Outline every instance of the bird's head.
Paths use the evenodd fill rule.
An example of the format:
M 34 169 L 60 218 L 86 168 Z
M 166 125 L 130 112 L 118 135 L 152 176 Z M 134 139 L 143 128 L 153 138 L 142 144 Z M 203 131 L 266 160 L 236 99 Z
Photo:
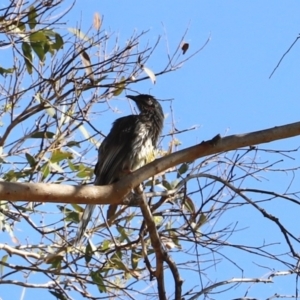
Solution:
M 161 105 L 159 103 L 153 96 L 145 94 L 141 94 L 136 96 L 131 95 L 127 95 L 127 98 L 129 98 L 133 100 L 136 104 L 141 113 L 151 112 L 159 114 L 163 116 L 163 113 Z

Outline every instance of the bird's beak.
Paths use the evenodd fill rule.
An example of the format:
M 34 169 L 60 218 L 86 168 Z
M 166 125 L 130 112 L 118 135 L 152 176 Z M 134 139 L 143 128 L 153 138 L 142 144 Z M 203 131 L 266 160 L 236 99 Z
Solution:
M 126 97 L 134 101 L 137 101 L 138 100 L 138 96 L 128 95 Z

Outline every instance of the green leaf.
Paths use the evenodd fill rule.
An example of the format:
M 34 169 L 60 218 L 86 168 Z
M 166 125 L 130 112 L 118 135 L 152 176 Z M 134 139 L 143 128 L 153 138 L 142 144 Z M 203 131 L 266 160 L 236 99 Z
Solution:
M 51 44 L 50 46 L 49 42 L 50 41 L 44 43 L 44 52 L 45 54 L 50 51 L 51 47 Z
M 102 243 L 101 248 L 101 250 L 105 252 L 106 250 L 110 249 L 111 243 L 112 242 L 108 240 L 104 240 Z
M 175 245 L 176 245 L 178 249 L 182 249 L 182 247 L 180 243 L 179 244 L 179 240 L 177 235 L 172 229 L 170 232 L 170 237 Z
M 131 256 L 131 261 L 132 269 L 136 269 L 141 258 L 141 255 L 139 254 L 135 251 L 133 250 L 135 249 L 132 249 Z
M 1 262 L 6 263 L 8 259 L 8 255 L 4 255 L 1 259 Z M 2 264 L 0 264 L 0 270 L 1 278 L 3 275 L 4 267 L 6 267 Z
M 22 45 L 22 49 L 25 60 L 26 67 L 29 74 L 32 74 L 32 50 L 30 46 L 27 42 L 23 42 Z
M 63 255 L 54 253 L 55 254 L 50 254 L 45 257 L 44 259 L 45 263 L 50 264 L 51 264 L 53 268 L 58 269 L 62 268 L 61 267 L 61 262 L 64 258 L 64 256 Z
M 162 183 L 164 187 L 168 190 L 171 190 L 172 188 L 171 184 L 166 180 L 163 180 Z
M 17 27 L 19 30 L 24 32 L 26 29 L 25 23 L 18 21 L 16 23 Z
M 64 173 L 64 171 L 62 167 L 60 167 L 58 163 L 55 163 L 49 162 L 49 166 L 52 172 L 63 173 Z
M 73 171 L 77 171 L 78 169 L 78 167 L 73 164 L 70 160 L 68 160 L 68 164 L 70 169 Z
M 50 173 L 50 169 L 48 161 L 47 163 L 46 163 L 41 167 L 42 179 L 43 179 L 47 178 Z
M 25 156 L 30 166 L 31 168 L 32 166 L 32 168 L 36 166 L 36 162 L 33 156 L 32 157 L 29 153 L 25 153 Z
M 126 80 L 124 76 L 123 75 L 120 81 L 120 82 L 115 84 L 116 89 L 114 90 L 113 95 L 116 96 L 120 95 L 123 91 L 125 87 L 125 82 Z
M 50 160 L 52 163 L 59 162 L 66 159 L 71 159 L 73 158 L 73 154 L 70 152 L 66 152 L 59 150 L 54 150 L 52 153 L 51 159 Z
M 17 181 L 17 177 L 15 172 L 12 170 L 9 171 L 3 175 L 3 177 L 4 181 L 13 182 Z
M 85 260 L 87 264 L 91 261 L 92 257 L 92 256 L 94 252 L 90 243 L 89 241 L 88 243 L 85 250 Z
M 106 292 L 106 288 L 105 286 L 102 278 L 103 278 L 100 273 L 101 272 L 96 271 L 95 273 L 93 270 L 90 274 L 91 277 L 94 282 L 97 286 L 100 292 L 101 293 Z
M 196 229 L 200 228 L 200 227 L 206 223 L 207 223 L 208 220 L 207 219 L 206 215 L 202 213 L 201 212 L 200 217 L 196 225 Z
M 44 31 L 37 31 L 39 32 L 32 33 L 29 37 L 29 38 L 31 45 L 32 48 L 42 62 L 44 61 L 46 52 L 49 51 L 45 47 L 45 43 L 46 45 L 48 42 L 47 36 L 42 32 Z M 48 48 L 49 50 L 49 45 Z M 44 50 L 46 49 L 46 51 Z
M 9 171 L 3 175 L 3 177 L 4 181 L 13 182 L 15 182 L 22 178 L 24 178 L 28 176 L 28 175 L 32 173 L 32 171 L 30 170 L 17 172 L 12 170 Z
M 82 164 L 80 164 L 79 167 L 79 171 L 76 175 L 77 177 L 82 178 L 92 178 L 94 174 L 94 169 L 86 166 Z
M 30 29 L 34 29 L 37 23 L 36 20 L 37 15 L 36 10 L 32 5 L 29 9 L 28 18 L 28 22 Z
M 185 163 L 184 163 L 179 167 L 178 171 L 177 169 L 179 175 L 181 175 L 187 172 L 189 168 L 189 164 Z
M 45 107 L 45 110 L 49 116 L 55 119 L 56 119 L 56 110 L 52 107 L 50 106 L 49 108 L 48 104 L 46 109 Z
M 58 205 L 59 210 L 66 216 L 65 219 L 65 221 L 69 221 L 74 222 L 78 224 L 80 221 L 79 214 L 78 212 L 74 212 L 74 211 L 63 206 Z
M 4 77 L 8 74 L 12 74 L 14 72 L 14 68 L 9 68 L 7 69 L 0 67 L 0 75 L 4 76 Z
M 75 209 L 76 212 L 83 213 L 84 211 L 84 210 L 80 205 L 76 204 L 75 205 L 74 203 L 70 205 Z
M 163 221 L 164 220 L 162 216 L 153 216 L 153 220 L 156 226 L 162 225 L 161 224 Z
M 71 141 L 67 143 L 66 146 L 70 147 L 74 147 L 75 146 L 79 148 L 81 148 L 80 143 L 76 141 Z
M 48 42 L 48 38 L 47 37 L 44 33 L 43 31 L 37 31 L 39 32 L 35 32 L 29 35 L 29 39 L 31 43 L 44 42 Z
M 195 207 L 193 202 L 191 198 L 187 196 L 186 196 L 184 200 L 184 205 L 189 212 L 194 213 L 195 213 Z
M 41 62 L 43 62 L 45 59 L 45 53 L 46 55 L 44 48 L 44 42 L 40 42 L 38 43 L 31 43 L 32 48 L 37 55 Z
M 56 33 L 55 36 L 55 42 L 52 46 L 52 48 L 56 49 L 54 50 L 58 50 L 62 48 L 63 48 L 64 43 L 63 39 L 60 35 Z
M 51 132 L 45 131 L 41 132 L 36 132 L 31 135 L 30 138 L 46 138 L 51 139 L 55 137 L 55 134 Z
M 120 239 L 120 243 L 121 243 L 125 240 L 129 243 L 131 242 L 128 236 L 127 232 L 123 227 L 119 226 L 117 226 L 117 229 L 121 236 Z
M 85 41 L 92 43 L 92 40 L 79 29 L 75 28 L 68 28 L 68 30 L 79 38 Z

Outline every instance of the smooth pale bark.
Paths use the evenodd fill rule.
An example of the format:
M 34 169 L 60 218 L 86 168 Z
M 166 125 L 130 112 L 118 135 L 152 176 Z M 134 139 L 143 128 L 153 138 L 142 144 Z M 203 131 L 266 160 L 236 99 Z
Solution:
M 290 124 L 259 131 L 244 134 L 234 135 L 222 138 L 218 135 L 213 139 L 171 154 L 162 158 L 158 159 L 127 176 L 118 182 L 112 185 L 102 186 L 76 186 L 36 183 L 0 182 L 0 198 L 3 200 L 18 201 L 41 202 L 91 204 L 116 204 L 121 203 L 123 198 L 135 187 L 143 181 L 169 168 L 185 162 L 190 162 L 202 157 L 247 146 L 251 146 L 300 135 L 300 122 Z

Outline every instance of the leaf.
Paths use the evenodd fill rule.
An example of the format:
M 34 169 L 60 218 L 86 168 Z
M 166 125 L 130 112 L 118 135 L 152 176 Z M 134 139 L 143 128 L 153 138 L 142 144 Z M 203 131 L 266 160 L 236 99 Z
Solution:
M 70 205 L 77 211 L 75 212 L 83 213 L 84 211 L 84 210 L 80 205 L 76 204 L 75 205 L 74 203 Z
M 161 224 L 163 221 L 164 220 L 162 216 L 153 216 L 153 220 L 156 226 L 162 225 Z
M 188 49 L 189 48 L 189 44 L 188 43 L 184 43 L 181 48 L 183 52 L 182 54 L 184 55 Z
M 97 286 L 99 291 L 100 291 L 100 293 L 106 292 L 106 288 L 103 282 L 102 276 L 101 275 L 98 271 L 96 272 L 92 271 L 90 274 L 91 277 L 94 282 Z
M 41 132 L 36 132 L 32 134 L 31 134 L 30 138 L 46 138 L 51 139 L 55 137 L 55 134 L 51 132 L 45 131 Z
M 50 173 L 50 169 L 48 161 L 47 163 L 46 163 L 41 167 L 42 179 L 43 179 L 47 178 Z
M 196 225 L 196 229 L 197 229 L 206 223 L 207 223 L 208 220 L 207 219 L 206 215 L 202 213 L 201 212 L 200 217 Z
M 64 171 L 57 163 L 53 163 L 49 162 L 49 166 L 52 172 L 64 173 Z
M 26 67 L 29 74 L 32 74 L 32 50 L 30 46 L 27 42 L 23 42 L 22 45 L 22 49 L 25 60 Z
M 89 179 L 93 177 L 94 173 L 94 169 L 86 166 L 82 164 L 79 165 L 79 170 L 80 170 L 76 175 L 77 177 L 82 178 L 87 178 Z
M 49 116 L 55 119 L 56 119 L 56 110 L 52 107 L 51 106 L 45 109 L 45 110 Z
M 99 31 L 101 27 L 101 18 L 99 13 L 97 12 L 95 13 L 94 14 L 93 21 L 93 25 L 96 30 Z
M 56 50 L 58 50 L 62 48 L 63 48 L 64 42 L 62 37 L 57 33 L 55 35 L 55 43 L 52 44 L 52 48 Z
M 1 262 L 6 263 L 8 259 L 8 255 L 4 255 L 1 259 Z M 1 277 L 2 279 L 4 268 L 5 266 L 2 264 L 0 264 L 0 271 Z
M 121 82 L 116 83 L 115 88 L 116 86 L 116 88 L 113 93 L 114 96 L 116 96 L 120 95 L 123 91 L 125 87 L 125 82 L 126 80 L 124 76 L 123 75 L 120 81 Z
M 48 43 L 48 41 L 47 37 L 42 30 L 37 32 L 35 32 L 30 35 L 29 38 L 31 45 L 32 48 L 42 62 L 44 61 L 46 52 L 49 50 L 49 45 L 48 48 L 44 45 Z
M 111 245 L 111 241 L 107 240 L 104 240 L 102 243 L 101 248 L 99 248 L 103 251 L 107 251 L 106 250 L 110 249 Z
M 156 82 L 156 77 L 154 73 L 149 69 L 143 66 L 142 68 L 144 72 L 148 75 L 154 85 Z
M 9 68 L 7 69 L 0 67 L 0 75 L 4 76 L 4 77 L 8 74 L 12 74 L 14 72 L 14 68 Z
M 73 171 L 77 171 L 78 169 L 78 167 L 73 164 L 70 160 L 68 160 L 68 164 L 69 168 Z
M 187 172 L 189 168 L 189 164 L 185 163 L 183 163 L 179 168 L 177 171 L 179 175 L 181 175 Z
M 58 50 L 61 48 L 63 48 L 64 43 L 63 39 L 60 34 L 57 33 L 52 30 L 46 29 L 42 31 L 47 38 L 47 45 L 51 46 L 50 47 L 49 51 L 50 51 L 52 55 L 55 52 L 52 50 Z M 53 39 L 54 37 L 54 41 Z
M 162 183 L 164 187 L 168 190 L 172 190 L 172 186 L 171 185 L 167 180 L 163 180 Z
M 137 253 L 134 249 L 132 249 L 131 256 L 131 261 L 132 269 L 136 269 L 138 265 L 139 260 L 141 259 L 141 255 Z
M 184 205 L 189 212 L 194 213 L 195 213 L 195 207 L 193 202 L 190 197 L 186 196 L 184 200 Z
M 75 141 L 71 141 L 67 143 L 66 146 L 71 147 L 75 147 L 75 146 L 79 148 L 81 148 L 80 143 L 80 142 Z
M 32 5 L 29 9 L 28 18 L 28 22 L 30 29 L 34 29 L 37 23 L 36 20 L 37 15 L 36 10 Z
M 125 240 L 129 243 L 131 242 L 129 238 L 126 230 L 122 227 L 118 226 L 117 229 L 121 236 L 120 239 L 120 243 L 121 243 Z
M 65 215 L 65 221 L 69 221 L 74 222 L 78 224 L 80 222 L 79 213 L 65 207 L 60 205 L 57 206 L 61 212 Z
M 91 261 L 92 257 L 92 256 L 94 252 L 90 243 L 88 241 L 88 243 L 85 250 L 85 260 L 87 264 Z
M 83 33 L 82 33 L 80 29 L 72 28 L 68 28 L 68 30 L 79 38 L 85 41 L 92 43 L 91 39 Z
M 73 158 L 73 154 L 70 152 L 66 152 L 59 150 L 54 150 L 52 153 L 51 157 L 50 159 L 51 163 L 59 162 L 66 159 L 71 159 Z
M 89 55 L 83 50 L 81 50 L 80 54 L 83 64 L 85 68 L 86 75 L 93 81 L 94 81 L 93 71 L 91 65 L 91 61 Z
M 52 253 L 48 255 L 44 258 L 44 262 L 47 264 L 52 264 L 52 267 L 56 268 L 60 267 L 61 263 L 62 259 L 63 261 L 64 256 L 62 254 Z
M 163 239 L 162 237 L 162 242 L 167 249 L 172 249 L 178 246 L 173 242 L 174 241 L 166 237 L 164 237 Z
M 32 157 L 29 153 L 25 153 L 25 156 L 30 166 L 31 168 L 32 166 L 32 168 L 36 166 L 36 162 L 33 156 Z
M 56 110 L 49 104 L 43 99 L 40 93 L 38 93 L 34 96 L 36 100 L 40 103 L 44 104 L 45 110 L 49 116 L 54 118 L 55 120 L 56 118 Z
M 35 32 L 29 35 L 29 39 L 31 43 L 40 42 L 47 42 L 48 40 L 48 39 L 44 32 L 42 31 L 37 31 L 39 32 Z
M 33 43 L 32 42 L 31 46 L 34 51 L 37 55 L 41 62 L 43 62 L 45 59 L 45 55 L 46 53 L 44 49 L 44 42 L 40 42 L 36 43 L 37 42 Z

